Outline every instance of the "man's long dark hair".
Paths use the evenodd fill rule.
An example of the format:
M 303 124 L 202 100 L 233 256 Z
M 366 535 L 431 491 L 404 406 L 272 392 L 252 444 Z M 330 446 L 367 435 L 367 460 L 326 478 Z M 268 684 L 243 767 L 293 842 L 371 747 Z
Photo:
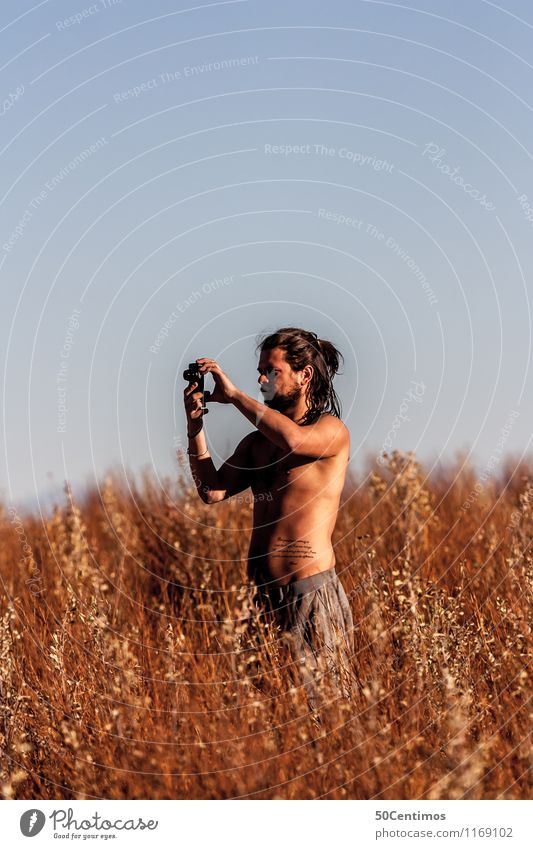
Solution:
M 313 377 L 307 387 L 307 399 L 308 409 L 302 420 L 302 424 L 312 424 L 325 412 L 341 418 L 341 403 L 333 387 L 333 379 L 339 370 L 339 361 L 344 359 L 339 351 L 330 341 L 319 339 L 316 333 L 293 327 L 284 327 L 258 341 L 256 348 L 262 351 L 280 348 L 285 351 L 285 359 L 294 371 L 299 371 L 309 364 L 313 366 Z

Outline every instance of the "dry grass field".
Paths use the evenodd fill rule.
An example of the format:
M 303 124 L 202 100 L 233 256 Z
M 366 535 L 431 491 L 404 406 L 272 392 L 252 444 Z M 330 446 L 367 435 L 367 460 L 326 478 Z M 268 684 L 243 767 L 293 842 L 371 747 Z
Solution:
M 251 595 L 246 583 L 246 557 L 252 513 L 251 494 L 206 507 L 195 494 L 182 457 L 175 480 L 156 481 L 147 471 L 134 481 L 113 476 L 74 504 L 69 486 L 52 516 L 21 515 L 0 504 L 1 652 L 0 787 L 3 798 L 30 799 L 328 798 L 333 799 L 531 799 L 532 776 L 531 719 L 533 472 L 531 461 L 507 465 L 482 483 L 461 460 L 428 476 L 413 455 L 394 452 L 383 467 L 375 463 L 361 478 L 348 480 L 334 536 L 338 572 L 350 600 L 356 625 L 352 697 L 330 700 L 319 727 L 313 721 L 301 688 L 281 658 L 275 632 L 248 621 Z

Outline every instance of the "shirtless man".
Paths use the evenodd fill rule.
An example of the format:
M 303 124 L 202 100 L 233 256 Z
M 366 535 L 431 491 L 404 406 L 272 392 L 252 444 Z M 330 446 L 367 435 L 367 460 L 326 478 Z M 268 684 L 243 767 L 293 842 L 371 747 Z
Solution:
M 335 555 L 331 540 L 350 455 L 349 431 L 340 420 L 339 403 L 331 382 L 339 367 L 339 353 L 332 344 L 301 328 L 282 328 L 262 340 L 257 379 L 265 402 L 256 401 L 236 387 L 214 359 L 198 358 L 201 374 L 212 373 L 215 383 L 214 393 L 204 392 L 205 402 L 231 403 L 257 428 L 242 439 L 231 457 L 217 470 L 212 462 L 203 429 L 202 396 L 193 382 L 184 391 L 191 470 L 199 495 L 206 504 L 215 504 L 251 487 L 254 496 L 253 529 L 248 555 L 248 573 L 258 590 L 257 600 L 274 615 L 280 627 L 291 635 L 312 705 L 318 701 L 314 675 L 323 656 L 338 685 L 341 681 L 340 666 L 346 669 L 353 644 L 353 622 L 348 602 L 335 570 Z

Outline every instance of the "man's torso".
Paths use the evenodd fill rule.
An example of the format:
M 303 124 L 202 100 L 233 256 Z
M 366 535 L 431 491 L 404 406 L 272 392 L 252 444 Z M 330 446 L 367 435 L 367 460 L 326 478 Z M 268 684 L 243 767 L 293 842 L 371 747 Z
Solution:
M 250 578 L 258 582 L 273 580 L 280 585 L 332 568 L 335 564 L 335 556 L 331 541 L 344 482 L 349 455 L 349 441 L 335 456 L 319 458 L 288 454 L 257 431 L 252 447 L 252 460 L 253 474 L 252 491 L 254 496 L 253 529 L 248 556 L 248 570 Z

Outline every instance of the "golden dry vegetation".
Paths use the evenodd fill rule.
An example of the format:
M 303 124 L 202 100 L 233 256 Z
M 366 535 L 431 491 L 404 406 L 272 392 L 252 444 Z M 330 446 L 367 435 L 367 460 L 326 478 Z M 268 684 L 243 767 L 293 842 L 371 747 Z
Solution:
M 301 688 L 283 663 L 274 630 L 247 623 L 251 597 L 246 581 L 246 557 L 252 510 L 250 497 L 240 496 L 210 507 L 199 500 L 183 465 L 177 479 L 158 482 L 146 471 L 138 482 L 112 475 L 76 503 L 67 485 L 63 502 L 50 516 L 21 515 L 0 505 L 0 571 L 3 587 L 0 621 L 1 687 L 1 791 L 4 798 L 151 798 L 510 799 L 531 797 L 531 680 L 533 560 L 533 469 L 524 461 L 481 483 L 463 459 L 426 477 L 413 455 L 394 452 L 385 465 L 347 482 L 334 537 L 338 572 L 349 597 L 356 625 L 352 696 L 330 701 L 318 726 L 313 720 Z

